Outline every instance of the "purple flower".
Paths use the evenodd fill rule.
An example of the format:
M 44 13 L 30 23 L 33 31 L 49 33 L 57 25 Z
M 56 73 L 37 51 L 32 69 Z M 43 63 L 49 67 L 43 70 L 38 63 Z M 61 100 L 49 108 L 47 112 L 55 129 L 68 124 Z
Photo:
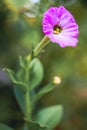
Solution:
M 66 10 L 63 6 L 58 7 L 60 8 L 56 7 L 52 7 L 48 9 L 48 11 L 44 13 L 43 20 L 43 31 L 46 36 L 53 42 L 58 44 L 63 48 L 67 46 L 70 46 L 75 47 L 77 44 L 78 40 L 78 36 L 79 32 L 78 29 L 78 25 L 76 23 L 74 18 L 70 12 Z

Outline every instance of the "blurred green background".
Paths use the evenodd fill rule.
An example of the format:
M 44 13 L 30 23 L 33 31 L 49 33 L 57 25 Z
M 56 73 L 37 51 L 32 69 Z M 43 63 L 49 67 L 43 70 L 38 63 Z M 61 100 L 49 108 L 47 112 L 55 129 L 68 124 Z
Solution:
M 62 104 L 64 108 L 64 114 L 62 120 L 60 124 L 55 130 L 87 130 L 87 47 L 87 1 L 85 0 L 41 0 L 37 0 L 36 4 L 34 0 L 22 0 L 0 0 L 0 122 L 4 123 L 11 126 L 16 130 L 20 130 L 23 122 L 23 115 L 15 98 L 13 91 L 13 85 L 8 76 L 2 69 L 6 67 L 13 69 L 16 72 L 19 66 L 18 63 L 18 56 L 22 55 L 24 58 L 31 50 L 33 45 L 34 48 L 42 38 L 44 36 L 42 30 L 42 21 L 43 13 L 51 6 L 55 6 L 64 5 L 74 16 L 79 26 L 79 42 L 76 48 L 69 48 L 69 47 L 62 49 L 57 44 L 49 43 L 45 49 L 45 52 L 38 58 L 41 60 L 44 67 L 44 77 L 40 87 L 45 84 L 53 80 L 53 77 L 57 75 L 61 77 L 61 84 L 57 87 L 51 92 L 47 94 L 40 100 L 38 104 L 42 107 L 48 106 L 56 104 Z

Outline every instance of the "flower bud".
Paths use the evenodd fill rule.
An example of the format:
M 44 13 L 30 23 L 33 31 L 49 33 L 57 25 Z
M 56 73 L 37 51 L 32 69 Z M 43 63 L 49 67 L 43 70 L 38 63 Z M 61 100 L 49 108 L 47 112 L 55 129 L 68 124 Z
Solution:
M 60 84 L 61 82 L 61 78 L 59 76 L 55 76 L 53 80 L 53 84 L 56 85 Z

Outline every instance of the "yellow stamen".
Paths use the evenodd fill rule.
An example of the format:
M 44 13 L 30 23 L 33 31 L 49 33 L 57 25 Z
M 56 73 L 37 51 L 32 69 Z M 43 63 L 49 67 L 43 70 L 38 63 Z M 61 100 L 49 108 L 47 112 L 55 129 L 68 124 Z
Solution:
M 61 32 L 61 28 L 57 25 L 53 27 L 53 33 L 57 35 Z

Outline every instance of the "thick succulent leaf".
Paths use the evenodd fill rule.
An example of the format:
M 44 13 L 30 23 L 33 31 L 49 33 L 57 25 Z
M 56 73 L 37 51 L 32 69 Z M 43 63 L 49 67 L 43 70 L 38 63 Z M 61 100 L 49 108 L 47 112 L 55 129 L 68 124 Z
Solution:
M 37 93 L 32 102 L 34 104 L 43 96 L 47 93 L 51 91 L 55 88 L 53 84 L 51 84 L 53 83 L 49 84 L 45 86 Z
M 24 60 L 21 55 L 20 57 L 19 55 L 19 60 L 20 66 L 24 69 L 25 69 L 25 65 L 26 65 Z
M 60 122 L 63 114 L 63 107 L 60 105 L 55 105 L 57 106 L 52 106 L 41 110 L 37 113 L 36 117 L 36 121 L 40 122 L 40 124 L 48 126 L 50 129 L 54 129 Z
M 25 114 L 26 108 L 25 107 L 25 103 L 23 93 L 19 88 L 15 86 L 14 89 L 14 93 L 17 100 L 21 109 L 24 114 Z
M 3 69 L 8 72 L 8 74 L 11 79 L 13 83 L 19 87 L 25 92 L 27 85 L 23 82 L 17 80 L 16 78 L 16 74 L 11 70 L 6 68 L 7 69 Z
M 43 76 L 43 67 L 39 59 L 37 58 L 36 58 L 32 60 L 30 64 L 30 88 L 31 90 L 39 85 L 42 80 Z
M 39 124 L 39 123 L 32 121 L 28 121 L 27 119 L 28 125 L 28 129 L 31 130 L 51 130 L 47 127 Z M 25 125 L 24 130 L 27 130 Z

